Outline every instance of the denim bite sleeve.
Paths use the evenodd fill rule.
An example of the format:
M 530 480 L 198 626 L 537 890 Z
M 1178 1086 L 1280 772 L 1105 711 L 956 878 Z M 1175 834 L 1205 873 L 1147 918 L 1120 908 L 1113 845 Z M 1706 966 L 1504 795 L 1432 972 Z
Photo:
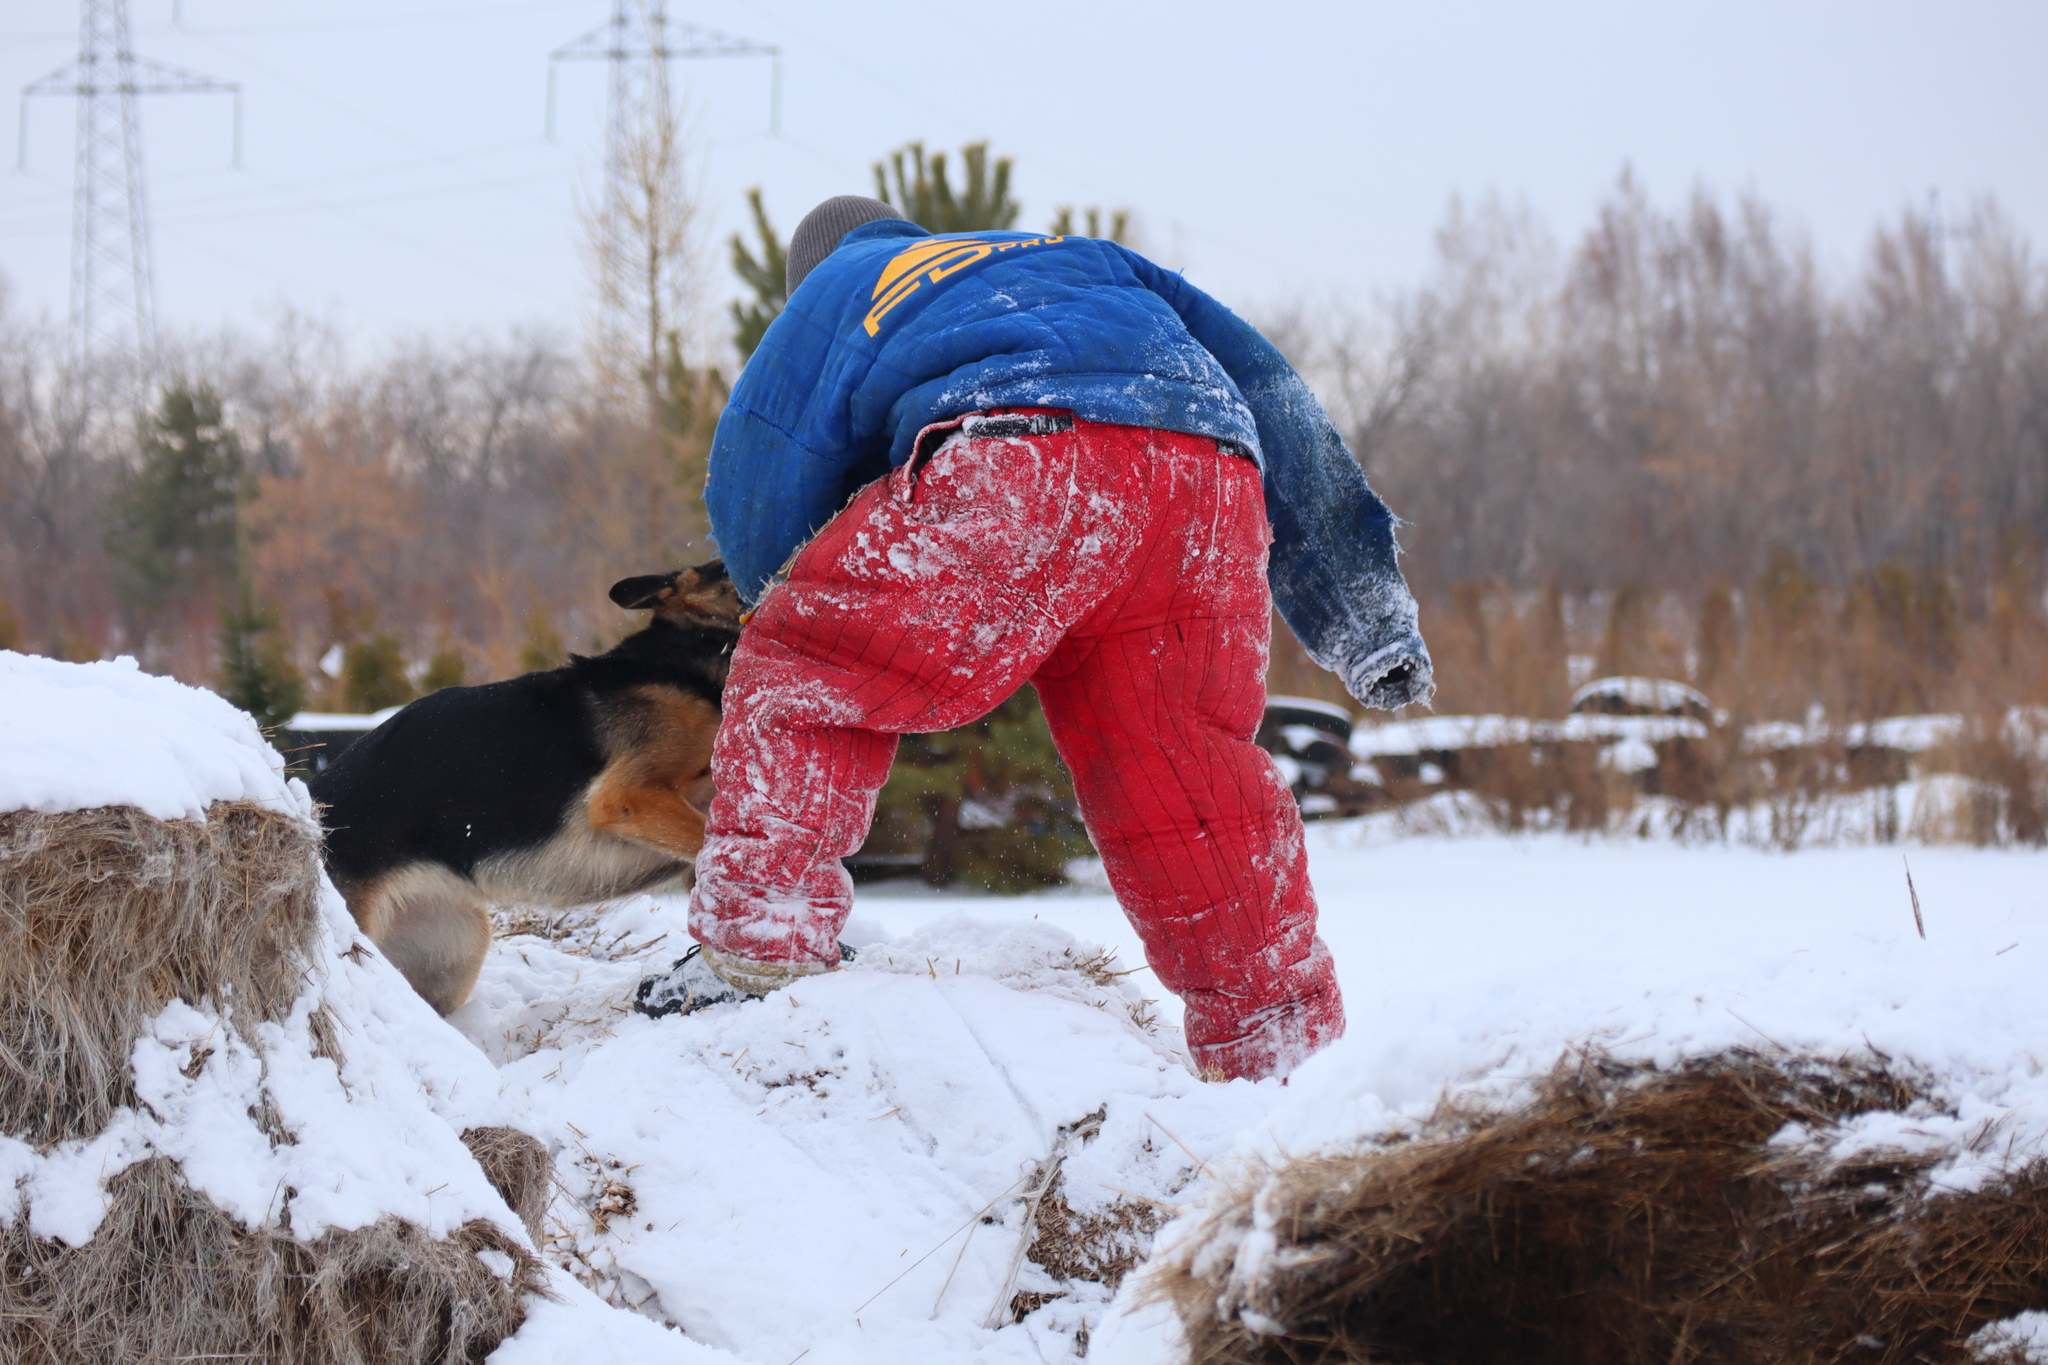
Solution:
M 1268 515 L 1274 538 L 1267 572 L 1277 609 L 1316 662 L 1338 674 L 1349 692 L 1367 706 L 1389 708 L 1427 700 L 1434 690 L 1432 665 L 1418 626 L 1417 606 L 1399 567 L 1394 519 L 1304 380 L 1270 342 L 1242 319 L 1185 280 L 1131 253 L 1132 264 L 1148 287 L 1168 301 L 1196 340 L 1213 355 L 1238 387 L 1256 422 Z

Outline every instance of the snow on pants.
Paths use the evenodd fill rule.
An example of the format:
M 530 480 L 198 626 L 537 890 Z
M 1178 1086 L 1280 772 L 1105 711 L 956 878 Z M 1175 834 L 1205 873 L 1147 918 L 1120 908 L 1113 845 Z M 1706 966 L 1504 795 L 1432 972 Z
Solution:
M 717 790 L 696 872 L 689 928 L 712 949 L 755 961 L 833 965 L 853 886 L 839 859 L 862 844 L 901 734 L 946 731 L 984 716 L 1028 680 L 1034 683 L 1106 873 L 1160 980 L 1186 1002 L 1186 1041 L 1202 1073 L 1234 1078 L 1282 1074 L 1344 1029 L 1332 959 L 1317 935 L 1299 812 L 1269 757 L 1251 740 L 1263 713 L 1270 616 L 1263 492 L 1257 466 L 1205 437 L 1077 421 L 1071 431 L 1018 437 L 950 437 L 930 456 L 869 485 L 803 549 L 751 619 L 734 654 L 713 761 Z

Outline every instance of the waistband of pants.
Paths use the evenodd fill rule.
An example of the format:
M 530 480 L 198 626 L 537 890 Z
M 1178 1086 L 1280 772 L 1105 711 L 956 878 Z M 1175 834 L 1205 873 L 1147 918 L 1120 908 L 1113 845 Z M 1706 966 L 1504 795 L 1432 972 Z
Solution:
M 919 464 L 955 433 L 970 439 L 996 439 L 1051 435 L 1073 430 L 1079 424 L 1094 426 L 1065 409 L 1005 407 L 970 413 L 929 425 L 918 434 L 909 464 Z M 1226 438 L 1200 437 L 1214 442 L 1219 453 L 1248 460 L 1253 458 L 1251 451 L 1240 443 Z

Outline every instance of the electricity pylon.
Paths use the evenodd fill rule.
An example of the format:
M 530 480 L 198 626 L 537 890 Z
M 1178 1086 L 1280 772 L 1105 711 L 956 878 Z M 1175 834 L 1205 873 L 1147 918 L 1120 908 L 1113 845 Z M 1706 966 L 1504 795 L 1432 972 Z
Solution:
M 131 44 L 126 0 L 80 0 L 80 44 L 77 58 L 22 89 L 20 161 L 26 163 L 28 98 L 41 95 L 72 95 L 77 101 L 70 309 L 67 343 L 74 374 L 83 380 L 95 361 L 126 353 L 146 372 L 154 363 L 156 344 L 152 255 L 137 101 L 141 94 L 223 92 L 235 95 L 236 159 L 239 164 L 240 86 L 134 55 Z
M 557 65 L 563 61 L 604 60 L 609 66 L 603 193 L 592 231 L 599 300 L 598 339 L 600 354 L 616 361 L 631 356 L 652 396 L 661 366 L 668 303 L 679 296 L 683 233 L 689 212 L 681 191 L 682 166 L 667 64 L 677 57 L 766 56 L 773 60 L 770 132 L 779 132 L 781 72 L 779 48 L 667 18 L 664 0 L 614 0 L 611 19 L 550 54 L 547 133 L 553 138 Z
M 611 64 L 607 130 L 609 141 L 616 143 L 628 125 L 635 104 L 636 79 L 644 79 L 648 65 L 658 66 L 665 75 L 667 59 L 675 57 L 767 56 L 772 59 L 770 133 L 779 134 L 781 95 L 780 49 L 666 17 L 664 0 L 614 0 L 612 18 L 550 54 L 546 133 L 553 138 L 557 63 L 567 60 L 606 60 Z

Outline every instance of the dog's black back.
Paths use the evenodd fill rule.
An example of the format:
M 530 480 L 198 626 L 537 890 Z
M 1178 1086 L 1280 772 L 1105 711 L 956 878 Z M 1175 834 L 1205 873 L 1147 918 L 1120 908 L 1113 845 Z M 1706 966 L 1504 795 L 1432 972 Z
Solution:
M 407 864 L 433 861 L 469 877 L 485 859 L 536 847 L 557 833 L 565 818 L 565 801 L 586 788 L 606 766 L 608 718 L 632 689 L 663 684 L 718 706 L 738 627 L 697 621 L 682 623 L 658 616 L 646 627 L 595 658 L 576 656 L 559 668 L 478 686 L 446 688 L 413 702 L 348 748 L 310 783 L 313 796 L 326 807 L 328 867 L 337 881 L 361 882 Z

